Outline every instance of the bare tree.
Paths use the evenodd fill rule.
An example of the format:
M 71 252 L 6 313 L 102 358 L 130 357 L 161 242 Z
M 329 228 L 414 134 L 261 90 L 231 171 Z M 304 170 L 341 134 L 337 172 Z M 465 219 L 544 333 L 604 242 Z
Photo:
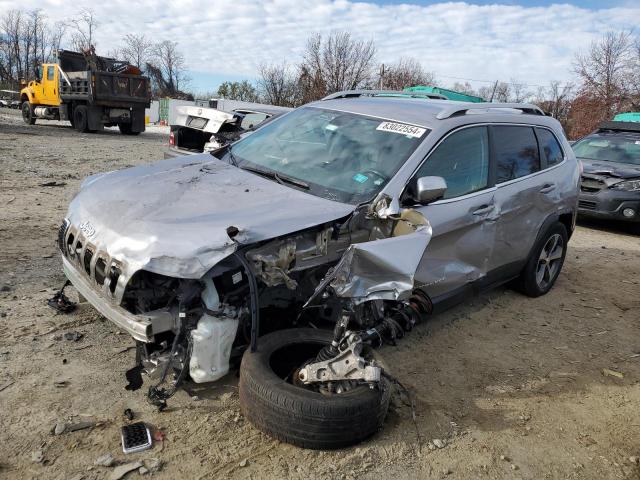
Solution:
M 316 34 L 309 38 L 302 62 L 299 68 L 300 82 L 304 91 L 304 100 L 307 101 L 321 98 L 327 94 L 339 91 L 359 88 L 364 86 L 371 81 L 376 50 L 372 40 L 366 41 L 353 39 L 349 32 L 333 31 L 324 39 L 321 34 Z
M 74 49 L 78 51 L 86 51 L 93 47 L 96 45 L 95 32 L 99 24 L 93 10 L 88 8 L 82 8 L 76 16 L 70 19 L 67 25 L 72 31 L 71 34 L 71 41 Z
M 21 39 L 23 27 L 23 16 L 21 11 L 17 10 L 10 10 L 4 15 L 0 21 L 0 38 L 2 48 L 4 81 L 11 84 L 15 84 L 19 79 L 24 78 L 22 47 Z
M 632 40 L 630 32 L 609 32 L 598 41 L 594 41 L 586 52 L 576 55 L 574 66 L 574 71 L 579 77 L 582 83 L 581 93 L 585 95 L 591 95 L 603 102 L 605 116 L 610 117 L 620 108 L 620 104 L 628 94 L 628 84 L 629 68 L 632 52 Z
M 301 100 L 301 96 L 300 85 L 295 75 L 291 72 L 291 68 L 285 63 L 280 64 L 263 64 L 258 67 L 259 74 L 259 78 L 257 82 L 260 95 L 263 101 L 273 105 L 293 107 L 299 105 Z
M 453 90 L 464 94 L 476 96 L 480 96 L 477 91 L 473 88 L 469 82 L 462 83 L 457 81 L 453 84 L 452 89 Z
M 191 95 L 182 91 L 189 79 L 186 73 L 186 66 L 184 58 L 178 47 L 178 43 L 173 41 L 165 40 L 151 46 L 150 60 L 145 63 L 145 71 L 151 76 L 154 91 L 156 96 L 167 96 L 175 98 L 186 98 L 193 95 Z
M 139 68 L 143 69 L 151 56 L 153 49 L 153 45 L 151 41 L 147 39 L 144 34 L 127 34 L 123 41 L 124 43 L 118 52 L 119 53 L 118 57 Z
M 418 61 L 412 58 L 406 57 L 401 57 L 397 62 L 387 65 L 381 65 L 378 84 L 381 89 L 400 90 L 404 88 L 420 85 L 433 85 L 435 82 L 435 74 L 432 72 L 426 72 Z
M 548 87 L 539 89 L 535 103 L 539 105 L 542 109 L 553 117 L 557 119 L 562 123 L 567 121 L 574 92 L 575 87 L 573 83 L 569 82 L 563 84 L 558 81 L 551 81 Z
M 532 91 L 528 90 L 528 86 L 524 83 L 522 83 L 512 78 L 509 84 L 510 86 L 510 92 L 509 101 L 517 103 L 523 103 L 528 101 L 532 96 Z
M 0 83 L 12 88 L 16 88 L 21 80 L 34 79 L 37 65 L 53 60 L 64 33 L 64 28 L 57 24 L 52 28 L 49 24 L 45 15 L 39 8 L 26 13 L 18 10 L 10 10 L 0 17 Z

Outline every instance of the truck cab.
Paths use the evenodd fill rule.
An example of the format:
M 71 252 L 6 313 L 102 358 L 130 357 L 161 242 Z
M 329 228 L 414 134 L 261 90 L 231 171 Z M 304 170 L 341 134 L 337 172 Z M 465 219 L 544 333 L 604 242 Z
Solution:
M 21 102 L 28 101 L 34 105 L 59 106 L 60 100 L 58 88 L 59 82 L 59 74 L 57 64 L 43 64 L 41 69 L 39 66 L 36 70 L 37 79 L 30 82 L 21 91 Z

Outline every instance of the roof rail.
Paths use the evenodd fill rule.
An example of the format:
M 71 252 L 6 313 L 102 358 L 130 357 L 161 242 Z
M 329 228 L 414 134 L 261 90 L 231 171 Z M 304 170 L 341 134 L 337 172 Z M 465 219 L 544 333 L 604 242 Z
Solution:
M 611 121 L 605 121 L 598 126 L 598 130 L 628 131 L 629 132 L 640 132 L 640 122 Z
M 367 97 L 376 97 L 378 96 L 420 98 L 447 100 L 445 96 L 437 93 L 423 92 L 409 92 L 389 90 L 372 90 L 360 89 L 358 90 L 351 90 L 336 92 L 328 95 L 321 99 L 322 101 L 329 100 L 346 98 Z
M 468 113 L 476 113 L 487 112 L 491 110 L 514 110 L 519 111 L 519 113 L 535 115 L 545 115 L 544 111 L 535 105 L 519 103 L 472 103 L 465 105 L 461 105 L 447 106 L 435 116 L 438 119 L 445 119 L 460 115 L 464 115 Z

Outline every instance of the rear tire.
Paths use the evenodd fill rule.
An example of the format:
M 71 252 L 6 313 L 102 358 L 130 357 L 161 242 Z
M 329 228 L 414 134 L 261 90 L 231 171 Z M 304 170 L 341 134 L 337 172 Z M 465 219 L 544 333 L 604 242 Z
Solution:
M 36 118 L 33 110 L 33 106 L 27 101 L 25 101 L 22 105 L 22 116 L 25 123 L 29 125 L 34 125 L 36 122 Z
M 303 361 L 294 360 L 293 365 L 301 366 L 304 361 L 314 358 L 320 348 L 330 343 L 333 335 L 330 331 L 307 328 L 298 328 L 278 331 L 260 338 L 257 352 L 246 351 L 241 363 L 239 389 L 241 412 L 257 428 L 281 441 L 305 448 L 316 449 L 337 449 L 358 443 L 372 435 L 381 428 L 387 414 L 391 393 L 391 385 L 384 376 L 377 387 L 372 389 L 365 385 L 356 387 L 344 393 L 326 395 L 285 381 L 294 374 L 287 362 L 293 357 Z
M 121 134 L 126 135 L 139 135 L 140 132 L 138 132 L 132 131 L 132 127 L 131 124 L 121 123 L 118 126 L 121 133 Z
M 568 236 L 566 228 L 562 223 L 556 222 L 548 227 L 542 236 L 539 237 L 531 252 L 529 259 L 518 280 L 517 288 L 524 294 L 530 297 L 538 297 L 545 294 L 553 287 L 562 268 L 565 258 L 567 250 Z
M 77 105 L 73 111 L 73 120 L 72 124 L 77 131 L 81 133 L 85 133 L 89 131 L 88 126 L 88 108 L 84 105 Z

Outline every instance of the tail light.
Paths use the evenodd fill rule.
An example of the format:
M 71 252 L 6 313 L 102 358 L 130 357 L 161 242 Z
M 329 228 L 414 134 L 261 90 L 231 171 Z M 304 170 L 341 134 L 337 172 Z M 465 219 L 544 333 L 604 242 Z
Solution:
M 169 145 L 171 146 L 175 146 L 175 138 L 174 133 L 175 132 L 171 131 L 169 137 Z

